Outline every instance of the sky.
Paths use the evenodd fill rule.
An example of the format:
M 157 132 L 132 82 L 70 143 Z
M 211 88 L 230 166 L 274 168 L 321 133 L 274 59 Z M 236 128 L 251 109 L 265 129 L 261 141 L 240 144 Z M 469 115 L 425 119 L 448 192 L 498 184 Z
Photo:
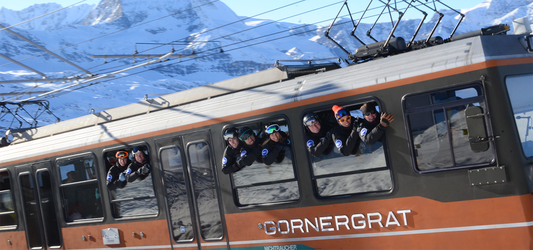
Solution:
M 250 0 L 221 0 L 233 10 L 238 16 L 254 16 L 263 12 L 271 10 L 294 3 L 296 3 L 287 7 L 258 16 L 257 18 L 276 20 L 283 19 L 301 12 L 314 9 L 325 6 L 328 3 L 338 3 L 328 7 L 323 8 L 318 11 L 311 12 L 289 19 L 281 20 L 284 22 L 314 24 L 324 24 L 318 22 L 326 19 L 335 17 L 339 11 L 343 0 L 270 0 L 266 1 Z M 0 0 L 0 7 L 16 10 L 21 10 L 34 4 L 43 3 L 55 2 L 65 7 L 80 2 L 88 4 L 98 4 L 101 0 L 9 0 Z M 456 9 L 465 9 L 472 8 L 485 0 L 441 0 L 446 4 Z M 364 2 L 365 6 L 369 1 L 352 0 L 348 2 L 348 7 L 353 11 L 362 9 L 361 5 L 352 7 L 351 4 Z

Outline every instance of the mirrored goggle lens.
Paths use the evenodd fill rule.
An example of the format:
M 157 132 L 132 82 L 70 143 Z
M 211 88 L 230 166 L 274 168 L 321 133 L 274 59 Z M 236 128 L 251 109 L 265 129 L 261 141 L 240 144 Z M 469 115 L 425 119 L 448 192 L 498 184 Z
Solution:
M 336 115 L 336 119 L 338 120 L 343 117 L 347 116 L 350 114 L 344 109 L 342 109 L 338 111 Z
M 273 124 L 273 125 L 268 126 L 265 131 L 266 133 L 271 134 L 280 130 L 280 128 L 277 124 Z
M 311 117 L 305 121 L 305 125 L 307 126 L 311 126 L 316 123 L 316 121 L 315 117 Z
M 227 140 L 234 137 L 234 133 L 231 131 L 229 131 L 225 133 L 224 136 L 224 140 L 228 141 Z

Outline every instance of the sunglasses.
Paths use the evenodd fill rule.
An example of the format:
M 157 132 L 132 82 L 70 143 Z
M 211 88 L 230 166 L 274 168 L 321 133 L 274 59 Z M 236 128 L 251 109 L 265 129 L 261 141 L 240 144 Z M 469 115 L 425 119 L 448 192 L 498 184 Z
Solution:
M 311 117 L 304 122 L 305 126 L 311 126 L 315 124 L 316 122 L 317 124 L 317 121 L 315 117 Z
M 275 124 L 273 124 L 269 126 L 265 129 L 265 131 L 267 134 L 271 134 L 275 132 L 278 132 L 280 129 L 279 125 Z
M 377 112 L 374 110 L 367 112 L 362 115 L 367 116 L 368 116 L 372 114 L 376 114 Z
M 117 159 L 120 158 L 126 158 L 128 157 L 128 153 L 125 151 L 119 151 L 116 153 L 116 157 Z
M 244 131 L 239 137 L 239 138 L 241 141 L 245 141 L 248 140 L 249 137 L 253 135 L 253 131 L 250 129 L 248 129 Z

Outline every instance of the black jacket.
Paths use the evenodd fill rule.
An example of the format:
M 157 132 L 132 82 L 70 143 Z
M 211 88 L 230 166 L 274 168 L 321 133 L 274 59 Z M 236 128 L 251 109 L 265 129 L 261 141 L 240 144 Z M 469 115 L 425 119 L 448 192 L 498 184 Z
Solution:
M 151 170 L 151 166 L 149 162 L 149 157 L 146 155 L 143 163 L 140 163 L 135 160 L 133 162 L 130 166 L 129 168 L 131 169 L 131 173 L 127 175 L 127 180 L 128 182 L 132 182 L 138 179 L 143 180 L 147 177 L 149 176 L 151 171 L 145 174 L 140 173 L 139 168 L 144 167 L 142 166 L 146 167 Z
M 238 171 L 244 167 L 244 165 L 239 165 L 238 161 L 240 157 L 241 151 L 242 145 L 243 147 L 243 142 L 239 141 L 239 146 L 238 144 L 237 148 L 233 148 L 231 145 L 227 145 L 227 146 L 224 152 L 224 156 L 222 160 L 222 171 L 224 174 L 228 174 L 233 173 Z
M 281 135 L 281 137 L 280 142 L 275 142 L 269 139 L 266 140 L 262 147 L 262 153 L 261 151 L 263 162 L 264 164 L 269 165 L 270 165 L 275 162 L 279 163 L 284 160 L 285 154 L 285 147 L 289 145 L 290 145 L 290 140 L 287 134 L 282 131 L 278 131 Z
M 372 145 L 379 141 L 381 141 L 381 137 L 384 135 L 386 127 L 383 127 L 380 122 L 380 115 L 377 115 L 375 121 L 376 122 L 369 122 L 364 119 L 359 119 L 358 130 L 359 136 L 362 141 L 366 144 L 368 145 Z
M 330 131 L 330 127 L 326 124 L 320 124 L 321 128 L 319 133 L 313 133 L 306 127 L 306 143 L 307 149 L 312 156 L 319 157 L 323 154 L 326 155 L 331 152 L 333 148 L 332 137 Z
M 357 130 L 358 129 L 357 124 L 358 126 L 360 118 L 352 117 L 351 122 L 352 123 L 350 127 L 345 127 L 338 125 L 334 128 L 333 128 L 331 133 L 332 135 L 332 141 L 339 150 L 343 155 L 347 156 L 351 154 L 357 154 L 357 153 L 361 139 L 359 138 Z
M 131 166 L 131 161 L 128 159 L 125 167 L 120 166 L 118 159 L 116 163 L 116 164 L 112 166 L 109 170 L 107 174 L 107 180 L 106 184 L 109 190 L 113 190 L 117 188 L 122 188 L 126 186 L 127 182 L 127 178 L 123 182 L 119 180 L 119 175 L 124 172 Z
M 240 158 L 238 161 L 239 165 L 244 167 L 245 166 L 250 166 L 256 161 L 260 163 L 264 162 L 263 161 L 261 151 L 262 153 L 262 140 L 256 136 L 255 137 L 255 141 L 253 145 L 247 145 L 245 142 L 241 148 Z

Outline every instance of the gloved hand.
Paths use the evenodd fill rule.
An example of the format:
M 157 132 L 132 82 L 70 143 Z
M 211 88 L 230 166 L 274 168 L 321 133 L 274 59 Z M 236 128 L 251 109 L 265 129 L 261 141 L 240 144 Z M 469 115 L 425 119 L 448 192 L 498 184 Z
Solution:
M 384 127 L 388 127 L 389 124 L 394 121 L 394 117 L 393 114 L 389 113 L 382 113 L 380 122 Z
M 107 179 L 108 182 L 112 181 L 113 178 L 111 174 L 108 174 Z
M 124 172 L 122 172 L 119 176 L 119 180 L 122 182 L 124 182 L 126 179 L 126 177 Z
M 130 168 L 129 167 L 126 171 L 126 175 L 128 175 L 132 173 L 132 169 Z
M 148 164 L 146 164 L 144 165 L 137 170 L 138 173 L 144 175 L 148 174 L 150 172 L 151 166 Z

